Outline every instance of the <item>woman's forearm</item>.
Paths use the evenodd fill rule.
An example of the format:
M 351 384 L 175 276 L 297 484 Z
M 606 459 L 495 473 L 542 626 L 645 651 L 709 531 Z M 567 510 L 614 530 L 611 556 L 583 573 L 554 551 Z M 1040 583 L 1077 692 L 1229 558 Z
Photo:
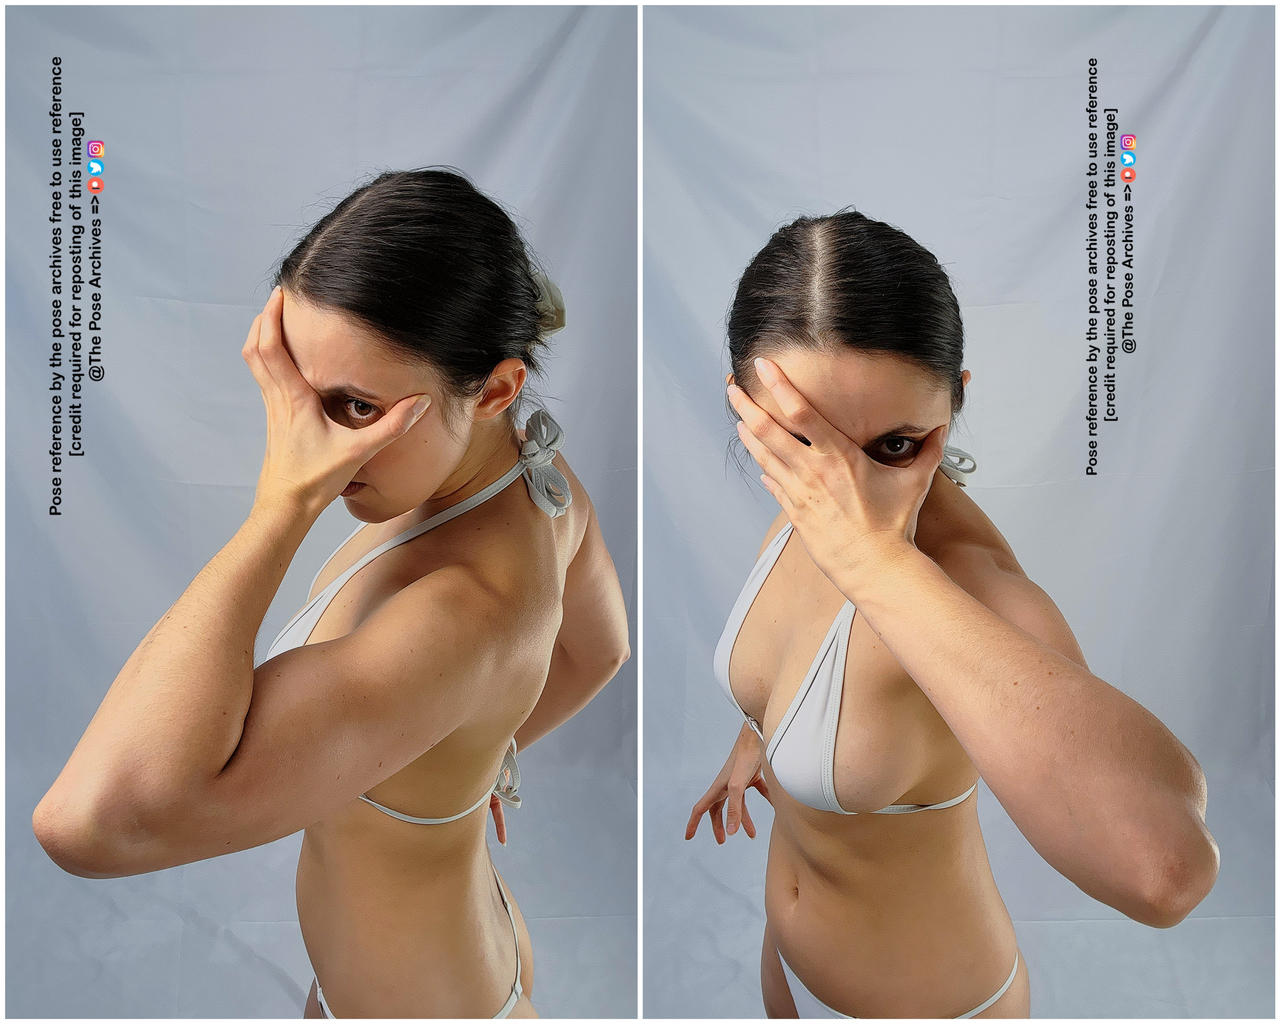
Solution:
M 90 821 L 155 810 L 176 799 L 191 799 L 221 769 L 237 746 L 252 697 L 254 641 L 266 612 L 300 544 L 319 512 L 299 505 L 257 505 L 229 542 L 204 566 L 181 595 L 140 642 L 114 680 L 59 777 L 41 804 Z
M 545 685 L 537 703 L 515 734 L 518 749 L 523 750 L 562 724 L 583 708 L 613 677 L 630 656 L 629 652 L 611 661 L 584 661 L 575 659 L 561 643 L 557 642 L 554 647 Z
M 1217 871 L 1217 847 L 1204 825 L 1205 785 L 1202 771 L 1189 752 L 1156 717 L 1120 691 L 1022 629 L 1016 627 L 957 585 L 937 564 L 909 544 L 888 553 L 877 572 L 857 583 L 857 608 L 941 714 L 1018 827 L 1046 860 L 1089 894 L 1143 922 L 1164 927 L 1177 921 L 1209 891 Z

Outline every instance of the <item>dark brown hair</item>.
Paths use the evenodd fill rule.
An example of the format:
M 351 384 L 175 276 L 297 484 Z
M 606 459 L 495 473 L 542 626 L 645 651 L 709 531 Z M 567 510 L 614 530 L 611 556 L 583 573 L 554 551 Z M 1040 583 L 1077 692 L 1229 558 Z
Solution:
M 392 355 L 429 364 L 443 379 L 447 393 L 442 407 L 447 422 L 459 399 L 479 393 L 495 365 L 509 357 L 521 358 L 531 375 L 542 373 L 540 353 L 547 324 L 537 309 L 539 294 L 534 260 L 509 213 L 453 169 L 426 168 L 384 172 L 343 199 L 298 242 L 276 270 L 274 282 L 310 304 L 341 312 L 377 335 Z M 516 402 L 507 411 L 514 423 Z
M 842 345 L 867 352 L 892 354 L 913 361 L 950 392 L 953 417 L 960 412 L 965 394 L 962 381 L 963 327 L 958 303 L 947 276 L 935 257 L 901 230 L 847 208 L 827 216 L 802 216 L 777 230 L 749 264 L 739 281 L 728 318 L 727 333 L 731 368 L 740 387 L 756 382 L 752 359 L 791 347 L 833 350 Z

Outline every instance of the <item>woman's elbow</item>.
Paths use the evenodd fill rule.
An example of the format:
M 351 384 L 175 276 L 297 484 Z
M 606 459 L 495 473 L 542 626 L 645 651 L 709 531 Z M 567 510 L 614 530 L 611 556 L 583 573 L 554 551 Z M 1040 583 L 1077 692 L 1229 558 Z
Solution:
M 92 878 L 120 877 L 124 873 L 117 870 L 109 843 L 103 842 L 103 830 L 95 827 L 86 817 L 48 806 L 43 800 L 35 809 L 32 816 L 32 829 L 37 840 L 51 860 L 62 870 L 79 877 Z
M 1170 847 L 1161 869 L 1153 873 L 1152 891 L 1147 901 L 1146 919 L 1141 922 L 1157 928 L 1170 928 L 1181 922 L 1201 903 L 1211 890 L 1217 879 L 1220 863 L 1220 852 L 1217 843 L 1197 815 L 1189 840 Z
M 607 673 L 606 680 L 612 680 L 624 664 L 631 658 L 632 654 L 627 634 L 624 630 L 619 643 L 615 648 L 614 654 L 607 667 Z
M 621 647 L 614 649 L 613 653 L 596 661 L 589 671 L 597 691 L 613 680 L 620 669 L 632 655 L 628 644 L 624 641 Z
M 620 608 L 615 616 L 601 648 L 602 653 L 608 652 L 598 667 L 604 681 L 609 681 L 632 656 L 629 629 L 625 614 L 625 609 Z
M 31 822 L 34 835 L 51 860 L 65 872 L 84 878 L 115 878 L 144 873 L 154 869 L 146 865 L 153 844 L 148 837 L 150 833 L 136 816 L 128 822 L 121 823 L 89 808 L 53 799 L 48 794 L 33 810 Z

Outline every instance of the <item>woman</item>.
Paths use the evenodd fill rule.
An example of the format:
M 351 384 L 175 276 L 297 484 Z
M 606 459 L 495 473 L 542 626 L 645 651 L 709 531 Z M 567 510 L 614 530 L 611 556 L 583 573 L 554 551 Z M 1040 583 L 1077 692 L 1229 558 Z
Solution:
M 944 446 L 971 375 L 961 368 L 963 337 L 958 304 L 937 259 L 900 231 L 853 211 L 802 219 L 777 231 L 741 277 L 728 325 L 732 372 L 728 390 L 741 438 L 781 507 L 716 649 L 715 675 L 746 722 L 718 778 L 692 809 L 686 840 L 708 813 L 718 843 L 740 823 L 755 837 L 744 790 L 754 786 L 775 808 L 766 880 L 761 979 L 765 1010 L 773 1017 L 1028 1017 L 1031 1008 L 1028 969 L 990 870 L 976 811 L 976 780 L 984 778 L 1024 835 L 1053 866 L 1095 898 L 1155 928 L 1175 925 L 1206 895 L 1216 876 L 1219 851 L 1204 825 L 1205 781 L 1196 760 L 1152 714 L 1090 672 L 1070 629 L 1048 596 L 1026 577 L 1004 537 L 964 490 L 959 476 L 975 467 L 965 452 Z
M 37 836 L 56 862 L 78 875 L 109 877 L 152 871 L 258 845 L 306 828 L 296 878 L 299 923 L 317 977 L 304 1016 L 533 1016 L 531 942 L 523 918 L 488 856 L 483 808 L 493 803 L 500 841 L 506 836 L 500 801 L 517 802 L 515 754 L 580 710 L 630 656 L 621 590 L 589 498 L 559 451 L 564 435 L 544 409 L 516 429 L 515 408 L 547 333 L 564 324 L 558 290 L 535 269 L 511 217 L 458 174 L 433 169 L 383 174 L 342 201 L 283 260 L 273 292 L 242 350 L 268 409 L 266 452 L 250 517 L 141 642 L 117 677 L 64 770 L 32 816 Z M 255 635 L 299 544 L 322 509 L 340 494 L 359 525 L 315 575 L 310 602 L 284 627 L 261 664 L 251 664 Z

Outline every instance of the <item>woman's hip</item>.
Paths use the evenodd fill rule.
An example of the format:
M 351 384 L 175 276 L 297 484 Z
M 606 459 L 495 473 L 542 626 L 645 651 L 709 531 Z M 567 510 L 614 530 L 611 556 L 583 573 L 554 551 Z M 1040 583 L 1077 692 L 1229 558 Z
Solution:
M 402 901 L 386 912 L 383 898 L 365 899 L 361 893 L 314 886 L 299 887 L 299 919 L 305 945 L 317 979 L 315 998 L 307 1003 L 317 1016 L 430 1016 L 491 1017 L 505 1006 L 506 1016 L 529 1016 L 528 995 L 532 988 L 532 940 L 517 902 L 488 856 L 484 882 L 478 886 L 466 876 L 450 882 L 449 891 L 425 902 L 417 892 L 406 892 Z
M 801 1017 L 810 1015 L 824 1005 L 833 1011 L 818 1016 L 1017 1016 L 1026 1014 L 998 1012 L 1029 999 L 1029 983 L 1011 918 L 998 894 L 971 893 L 923 907 L 914 900 L 895 899 L 891 889 L 882 890 L 878 898 L 862 900 L 827 892 L 825 899 L 811 888 L 803 893 L 790 886 L 783 892 L 766 893 L 766 924 L 762 957 L 762 984 L 775 990 L 765 992 L 765 1002 L 786 1010 L 790 1002 L 810 1002 L 815 1005 L 799 1008 Z M 793 974 L 792 984 L 787 985 L 787 971 Z M 798 979 L 803 991 L 793 992 Z

